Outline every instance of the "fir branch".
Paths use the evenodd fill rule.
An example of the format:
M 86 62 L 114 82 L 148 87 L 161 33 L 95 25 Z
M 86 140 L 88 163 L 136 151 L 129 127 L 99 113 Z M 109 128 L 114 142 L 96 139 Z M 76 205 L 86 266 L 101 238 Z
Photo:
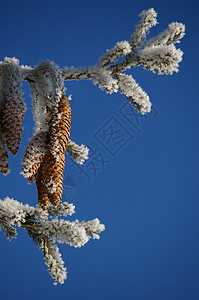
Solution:
M 147 41 L 146 47 L 153 46 L 170 44 L 171 43 L 180 43 L 180 39 L 181 39 L 184 37 L 185 33 L 185 25 L 181 23 L 175 22 L 173 22 L 169 24 L 167 29 L 162 32 L 155 37 L 154 37 Z
M 132 50 L 130 45 L 129 42 L 125 41 L 120 41 L 122 42 L 118 42 L 115 47 L 109 50 L 108 49 L 104 55 L 100 57 L 99 61 L 99 65 L 101 66 L 105 66 L 116 61 L 121 57 L 131 53 Z
M 154 46 L 154 45 L 147 47 L 141 51 L 140 50 L 139 57 L 140 63 L 142 64 L 144 68 L 153 72 L 153 73 L 171 75 L 175 72 L 179 72 L 179 64 L 182 60 L 183 52 L 175 47 L 173 43 L 168 45 L 160 45 Z
M 11 241 L 12 238 L 16 238 L 17 237 L 17 233 L 15 229 L 15 228 L 8 224 L 5 220 L 1 219 L 0 220 L 0 232 L 1 230 L 1 224 L 3 228 L 3 234 L 6 234 L 7 239 L 9 239 Z
M 149 99 L 149 97 L 136 82 L 131 75 L 127 75 L 122 73 L 114 73 L 114 75 L 118 80 L 118 84 L 120 92 L 127 98 L 129 102 L 137 111 L 142 113 L 143 114 L 147 113 L 145 112 L 150 112 L 151 108 L 151 103 Z
M 59 250 L 55 242 L 54 242 L 48 237 L 43 234 L 38 234 L 34 229 L 35 222 L 31 222 L 28 224 L 24 225 L 26 231 L 37 247 L 38 246 L 41 250 L 49 273 L 54 280 L 54 284 L 60 283 L 63 284 L 65 279 L 67 278 L 67 275 L 66 268 L 64 267 L 64 263 L 59 252 Z
M 133 53 L 134 53 L 140 48 L 141 48 L 151 27 L 154 26 L 156 26 L 157 22 L 157 18 L 156 20 L 157 15 L 156 11 L 152 8 L 145 11 L 145 10 L 140 13 L 141 20 L 140 21 L 136 27 L 136 29 L 134 33 L 133 33 L 131 37 L 130 44 L 132 48 Z

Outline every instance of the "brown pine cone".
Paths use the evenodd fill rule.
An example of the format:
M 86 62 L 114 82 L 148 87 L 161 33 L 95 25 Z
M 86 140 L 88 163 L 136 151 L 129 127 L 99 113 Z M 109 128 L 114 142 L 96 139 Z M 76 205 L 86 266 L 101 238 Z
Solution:
M 23 118 L 25 110 L 25 106 L 23 101 L 22 98 L 10 95 L 5 98 L 4 99 L 2 105 L 2 125 L 5 136 L 5 140 L 7 145 L 8 150 L 15 156 L 18 151 L 21 140 L 23 128 Z
M 70 134 L 71 112 L 71 108 L 67 98 L 64 96 L 62 96 L 58 104 L 54 108 L 49 126 L 49 141 L 48 150 L 43 158 L 42 156 L 43 162 L 39 168 L 36 177 L 36 181 L 38 192 L 38 199 L 39 205 L 44 209 L 48 209 L 45 207 L 48 207 L 50 202 L 54 205 L 58 205 L 62 199 L 63 181 L 63 172 L 65 165 L 65 155 L 64 153 L 68 144 Z M 35 170 L 37 167 L 35 165 Z M 34 173 L 34 170 L 31 171 Z
M 1 119 L 0 122 L 0 172 L 4 174 L 5 175 L 7 175 L 10 171 L 8 161 L 8 155 L 5 144 L 3 138 L 3 133 L 1 123 Z
M 34 181 L 34 178 L 40 166 L 47 151 L 48 143 L 47 145 L 48 139 L 48 134 L 45 132 L 42 132 L 38 133 L 30 139 L 30 141 L 27 147 L 26 148 L 22 161 L 23 170 L 22 173 L 26 179 L 27 177 L 31 183 Z

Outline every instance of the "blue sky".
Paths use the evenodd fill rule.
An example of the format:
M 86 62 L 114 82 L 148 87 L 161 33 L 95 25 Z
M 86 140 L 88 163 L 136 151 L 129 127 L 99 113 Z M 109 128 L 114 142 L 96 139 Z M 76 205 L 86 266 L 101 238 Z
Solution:
M 158 12 L 158 25 L 151 30 L 151 36 L 165 29 L 170 22 L 177 21 L 186 24 L 186 35 L 179 46 L 184 53 L 184 58 L 180 66 L 180 72 L 171 76 L 158 76 L 139 68 L 130 71 L 134 78 L 149 95 L 153 106 L 152 113 L 145 118 L 133 114 L 130 119 L 126 113 L 126 99 L 119 94 L 108 95 L 89 81 L 66 82 L 67 93 L 72 95 L 72 120 L 71 139 L 80 144 L 87 143 L 106 162 L 98 161 L 98 169 L 93 171 L 94 161 L 84 169 L 85 173 L 81 175 L 79 169 L 67 160 L 65 174 L 71 177 L 66 183 L 75 187 L 76 193 L 74 198 L 70 199 L 76 206 L 76 214 L 69 219 L 89 220 L 98 217 L 106 227 L 99 241 L 91 241 L 82 248 L 77 249 L 64 245 L 59 246 L 68 270 L 68 278 L 64 285 L 54 286 L 43 262 L 42 254 L 22 230 L 18 230 L 18 238 L 10 243 L 1 233 L 0 268 L 1 298 L 6 300 L 45 299 L 97 299 L 174 300 L 199 299 L 199 163 L 198 156 L 199 148 L 198 135 L 199 123 L 198 112 L 199 108 L 198 97 L 198 4 L 194 1 L 150 1 L 146 0 L 134 1 L 125 0 L 121 1 L 36 1 L 31 2 L 23 1 L 7 1 L 1 4 L 0 30 L 1 34 L 1 61 L 6 56 L 18 58 L 21 63 L 33 66 L 44 59 L 54 60 L 59 66 L 87 66 L 96 64 L 99 56 L 114 45 L 117 41 L 128 40 L 139 20 L 138 15 L 142 10 L 152 7 Z M 10 156 L 11 173 L 6 177 L 0 174 L 0 198 L 11 197 L 24 203 L 36 206 L 37 200 L 36 185 L 28 185 L 26 181 L 19 173 L 21 169 L 20 161 L 28 140 L 32 136 L 33 126 L 29 85 L 24 82 L 23 89 L 28 109 L 25 115 L 23 139 L 18 154 L 14 157 Z M 104 147 L 100 134 L 107 125 L 119 126 L 124 142 L 120 147 Z

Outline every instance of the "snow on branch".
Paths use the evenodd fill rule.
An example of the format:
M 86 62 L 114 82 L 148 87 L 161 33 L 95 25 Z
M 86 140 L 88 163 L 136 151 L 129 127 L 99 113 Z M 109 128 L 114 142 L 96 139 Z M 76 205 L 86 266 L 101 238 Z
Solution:
M 44 223 L 38 223 L 38 222 L 34 224 L 34 230 L 40 234 L 43 234 L 49 237 L 50 237 L 53 242 L 65 243 L 76 248 L 77 247 L 81 247 L 85 245 L 91 238 L 92 237 L 95 239 L 99 239 L 99 237 L 98 233 L 99 233 L 104 230 L 104 225 L 100 223 L 98 219 L 97 219 L 90 221 L 89 225 L 87 225 L 87 222 L 80 222 L 76 220 L 72 222 L 65 220 L 66 221 L 62 220 L 61 221 L 56 218 L 53 219 Z
M 96 66 L 92 68 L 90 68 L 89 72 L 93 82 L 96 86 L 97 84 L 99 88 L 106 91 L 107 93 L 112 94 L 113 92 L 117 92 L 118 90 L 117 80 L 113 78 L 113 76 L 105 69 Z
M 182 60 L 182 57 L 183 53 L 180 49 L 176 49 L 176 47 L 172 44 L 168 45 L 163 45 L 153 46 L 147 47 L 140 52 L 139 55 L 139 59 L 144 68 L 153 72 L 153 73 L 164 74 L 173 74 L 173 72 L 178 72 L 179 70 L 179 64 Z
M 67 151 L 72 158 L 79 164 L 83 164 L 85 161 L 85 160 L 89 159 L 88 155 L 89 151 L 88 147 L 82 144 L 81 146 L 78 145 L 74 142 L 70 140 L 69 140 L 67 148 Z
M 42 251 L 48 270 L 54 281 L 54 284 L 60 283 L 64 283 L 64 281 L 67 277 L 67 272 L 57 246 L 55 242 L 69 244 L 70 246 L 77 247 L 83 247 L 91 238 L 96 239 L 100 238 L 99 234 L 106 228 L 97 218 L 93 220 L 85 222 L 85 221 L 80 222 L 77 220 L 71 222 L 63 219 L 59 219 L 59 216 L 73 215 L 75 206 L 66 202 L 65 202 L 55 207 L 51 207 L 45 211 L 38 207 L 33 207 L 26 204 L 25 205 L 7 197 L 3 200 L 0 200 L 0 223 L 3 227 L 3 230 L 7 232 L 7 238 L 10 239 L 17 236 L 15 228 L 13 226 L 21 227 L 27 231 L 29 236 L 31 237 L 33 241 Z
M 65 67 L 62 72 L 63 76 L 65 79 L 66 80 L 75 80 L 90 79 L 91 77 L 89 70 L 90 70 L 90 67 L 76 67 L 78 68 L 71 66 L 73 67 Z M 25 75 L 26 77 L 26 74 Z
M 75 210 L 75 206 L 74 205 L 70 203 L 70 204 L 66 202 L 62 202 L 64 203 L 60 203 L 58 206 L 54 207 L 56 206 L 50 206 L 48 209 L 48 214 L 51 216 L 56 216 L 54 215 L 61 216 L 65 216 L 65 218 L 68 214 L 70 216 L 75 213 L 74 208 Z
M 148 34 L 151 27 L 157 25 L 157 15 L 156 11 L 152 8 L 151 9 L 142 11 L 139 16 L 141 17 L 141 19 L 137 26 L 135 31 L 132 35 L 131 37 L 130 44 L 132 48 L 133 53 L 134 52 L 144 45 L 142 44 L 145 42 L 147 34 Z
M 114 62 L 118 60 L 120 57 L 125 56 L 130 53 L 131 53 L 132 50 L 130 45 L 128 41 L 120 41 L 122 42 L 117 42 L 116 46 L 113 48 L 107 51 L 104 55 L 100 57 L 99 62 L 99 66 L 103 66 L 102 67 L 106 65 Z
M 21 227 L 24 222 L 28 219 L 36 219 L 40 221 L 45 220 L 48 218 L 48 213 L 37 207 L 37 208 L 32 207 L 27 204 L 24 205 L 21 203 L 8 197 L 3 200 L 0 200 L 0 218 L 5 220 L 8 224 L 16 226 Z
M 184 37 L 185 33 L 185 25 L 181 23 L 175 22 L 173 22 L 169 24 L 167 29 L 161 33 L 154 37 L 149 40 L 146 45 L 147 47 L 151 46 L 164 45 L 171 43 L 180 43 L 180 39 L 181 39 Z
M 127 75 L 120 73 L 116 75 L 119 80 L 119 89 L 121 93 L 122 94 L 127 97 L 128 101 L 139 111 L 143 114 L 147 113 L 145 112 L 150 112 L 151 108 L 151 103 L 149 99 L 149 97 L 136 82 L 131 75 Z

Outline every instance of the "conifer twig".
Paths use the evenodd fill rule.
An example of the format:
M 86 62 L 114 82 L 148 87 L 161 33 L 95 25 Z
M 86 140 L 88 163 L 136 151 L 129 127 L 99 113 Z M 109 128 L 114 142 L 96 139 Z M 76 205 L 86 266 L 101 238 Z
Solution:
M 3 234 L 5 234 L 6 232 L 6 237 L 11 241 L 12 238 L 16 238 L 17 234 L 16 230 L 4 220 L 2 219 L 0 219 L 0 231 L 1 229 L 1 224 L 3 228 Z

